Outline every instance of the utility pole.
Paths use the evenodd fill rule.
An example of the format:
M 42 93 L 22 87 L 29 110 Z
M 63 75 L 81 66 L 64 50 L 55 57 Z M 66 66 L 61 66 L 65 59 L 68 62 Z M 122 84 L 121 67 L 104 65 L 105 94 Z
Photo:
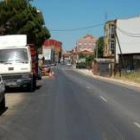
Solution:
M 96 58 L 98 58 L 98 44 L 96 44 Z
M 116 30 L 117 32 L 117 26 L 115 22 L 115 27 L 116 25 L 115 29 L 116 27 L 115 31 L 116 41 L 118 42 L 115 42 L 119 44 L 118 45 L 120 53 L 121 65 L 119 61 L 119 66 L 120 76 L 121 78 L 121 73 L 122 65 L 125 70 L 126 70 L 124 61 L 123 56 L 123 55 L 120 43 L 118 36 Z M 115 57 L 115 62 L 116 60 L 116 55 Z M 116 47 L 115 50 L 116 51 Z M 117 21 L 116 20 L 116 22 L 117 22 Z M 117 52 L 115 52 L 115 53 L 116 53 Z

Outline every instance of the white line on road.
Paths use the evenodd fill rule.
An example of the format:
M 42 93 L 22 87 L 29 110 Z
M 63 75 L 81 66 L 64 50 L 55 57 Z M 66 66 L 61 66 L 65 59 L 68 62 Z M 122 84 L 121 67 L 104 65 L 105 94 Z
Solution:
M 99 97 L 105 102 L 107 102 L 107 100 L 102 96 Z
M 86 86 L 87 89 L 91 89 L 91 87 L 90 86 Z
M 140 128 L 140 124 L 136 122 L 133 122 L 135 126 L 138 126 L 136 127 Z

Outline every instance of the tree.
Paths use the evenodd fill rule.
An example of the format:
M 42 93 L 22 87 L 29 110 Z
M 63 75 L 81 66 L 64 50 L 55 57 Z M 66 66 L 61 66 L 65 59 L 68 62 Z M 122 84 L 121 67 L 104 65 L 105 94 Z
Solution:
M 92 67 L 92 63 L 95 57 L 94 55 L 85 55 L 81 52 L 77 55 L 79 55 L 79 59 L 85 59 L 85 62 L 81 62 L 81 64 L 85 65 L 87 68 L 91 68 Z
M 81 52 L 77 55 L 79 55 L 79 59 L 84 58 L 85 58 L 84 54 Z
M 91 68 L 92 67 L 92 63 L 95 57 L 94 55 L 87 55 L 86 58 L 86 64 L 88 68 Z
M 96 48 L 95 53 L 96 51 L 96 56 L 98 56 L 98 58 L 103 58 L 103 51 L 104 41 L 104 37 L 103 36 L 99 38 L 96 43 Z M 97 49 L 98 49 L 98 50 L 97 51 Z M 98 54 L 97 55 L 97 53 L 98 53 Z
M 42 25 L 44 25 L 44 20 L 41 14 L 37 12 L 37 8 L 36 7 L 32 7 L 27 1 L 28 0 L 8 0 L 5 2 L 0 2 L 0 33 L 1 35 L 14 34 L 27 34 L 28 42 L 29 43 L 33 43 L 38 47 L 42 46 L 42 43 L 47 39 L 50 37 L 50 33 L 48 29 Z

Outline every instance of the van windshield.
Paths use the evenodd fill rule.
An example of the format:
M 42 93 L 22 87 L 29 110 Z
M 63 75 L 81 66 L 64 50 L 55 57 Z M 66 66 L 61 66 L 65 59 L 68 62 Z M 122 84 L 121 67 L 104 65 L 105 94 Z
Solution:
M 8 62 L 12 63 L 10 62 L 14 62 L 21 63 L 19 62 L 23 63 L 27 63 L 28 61 L 28 56 L 27 49 L 21 48 L 17 48 L 15 49 L 4 49 L 0 50 L 0 63 L 4 63 Z

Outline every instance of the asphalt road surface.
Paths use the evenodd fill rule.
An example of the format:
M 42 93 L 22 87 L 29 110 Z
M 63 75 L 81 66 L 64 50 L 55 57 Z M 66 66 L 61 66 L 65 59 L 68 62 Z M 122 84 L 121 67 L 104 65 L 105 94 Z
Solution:
M 55 74 L 54 78 L 45 77 L 40 81 L 38 83 L 38 87 L 36 91 L 32 93 L 28 93 L 25 91 L 9 91 L 6 95 L 6 99 L 7 109 L 0 117 L 0 140 L 140 140 L 140 91 L 130 86 L 126 86 L 111 82 L 103 81 L 82 75 L 69 67 L 64 66 L 60 66 L 54 70 Z

